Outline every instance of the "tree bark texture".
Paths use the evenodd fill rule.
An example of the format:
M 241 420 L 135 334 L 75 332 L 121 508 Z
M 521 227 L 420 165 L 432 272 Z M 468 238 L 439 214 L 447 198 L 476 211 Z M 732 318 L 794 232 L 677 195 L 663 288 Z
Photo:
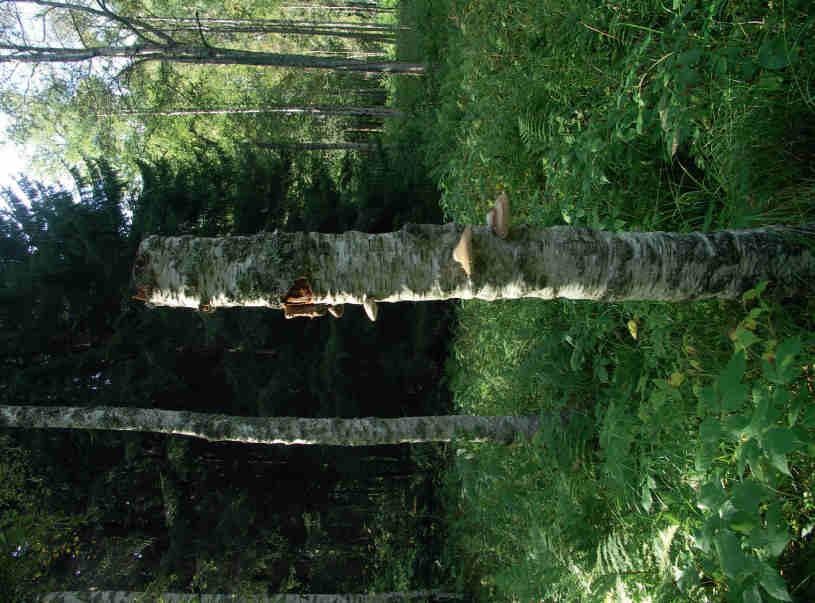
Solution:
M 337 234 L 275 232 L 243 237 L 206 238 L 149 236 L 141 242 L 133 271 L 137 298 L 154 305 L 206 309 L 235 306 L 282 308 L 288 303 L 327 305 L 458 299 L 566 298 L 603 301 L 650 300 L 675 302 L 711 298 L 732 299 L 765 279 L 783 293 L 795 293 L 811 288 L 815 274 L 812 225 L 683 234 L 659 232 L 615 233 L 568 227 L 514 227 L 505 240 L 495 236 L 486 226 L 472 229 L 472 273 L 469 277 L 451 255 L 465 227 L 454 224 L 441 225 L 406 225 L 400 232 L 369 234 L 353 231 Z
M 165 410 L 117 407 L 78 407 L 0 406 L 0 427 L 78 429 L 148 432 L 201 438 L 213 442 L 229 441 L 256 444 L 355 446 L 370 446 L 450 441 L 455 437 L 477 441 L 512 442 L 519 435 L 530 437 L 537 431 L 540 421 L 538 417 L 427 416 L 423 417 L 342 419 L 336 418 L 248 417 Z
M 458 595 L 427 590 L 372 594 L 314 594 L 310 595 L 286 594 L 263 596 L 240 596 L 227 594 L 163 593 L 159 595 L 151 593 L 127 591 L 89 591 L 55 592 L 49 593 L 42 598 L 43 603 L 126 603 L 155 601 L 160 596 L 165 603 L 223 603 L 239 601 L 246 601 L 252 603 L 395 603 L 400 601 L 423 600 L 431 599 L 436 601 L 453 600 L 461 600 Z

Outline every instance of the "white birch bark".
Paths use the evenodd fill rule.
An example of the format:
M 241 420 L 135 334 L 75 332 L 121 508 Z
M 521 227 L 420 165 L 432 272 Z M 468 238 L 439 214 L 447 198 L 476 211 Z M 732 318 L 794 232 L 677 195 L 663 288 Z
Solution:
M 457 595 L 427 590 L 372 594 L 281 594 L 265 596 L 240 596 L 224 594 L 162 593 L 158 595 L 150 593 L 127 591 L 87 591 L 55 592 L 49 593 L 42 598 L 43 603 L 131 603 L 160 601 L 164 603 L 225 603 L 239 601 L 254 603 L 395 603 L 399 601 L 441 600 L 460 600 Z
M 450 441 L 456 437 L 476 441 L 513 442 L 517 436 L 531 437 L 537 431 L 540 421 L 538 417 L 508 416 L 491 417 L 471 416 L 435 416 L 392 418 L 358 418 L 354 419 L 277 417 L 249 417 L 166 410 L 117 407 L 48 407 L 16 406 L 0 406 L 0 427 L 78 429 L 149 432 L 201 438 L 211 441 L 227 441 L 256 444 L 366 446 Z
M 145 116 L 170 116 L 213 115 L 252 114 L 277 113 L 287 115 L 305 115 L 317 117 L 338 116 L 379 117 L 399 117 L 404 115 L 402 111 L 388 107 L 374 106 L 359 107 L 353 106 L 321 105 L 304 105 L 300 106 L 275 106 L 252 108 L 229 107 L 223 108 L 193 108 L 166 110 L 124 110 L 116 112 L 100 113 L 95 114 L 100 117 L 106 117 L 120 115 Z
M 605 301 L 652 300 L 673 302 L 711 298 L 734 298 L 764 279 L 782 293 L 795 293 L 810 288 L 814 281 L 813 225 L 683 234 L 631 232 L 615 233 L 567 227 L 542 228 L 515 227 L 504 241 L 485 228 L 472 229 L 472 273 L 469 278 L 451 256 L 464 228 L 460 225 L 409 225 L 397 232 L 373 235 L 353 231 L 336 235 L 313 233 L 268 233 L 246 237 L 207 238 L 150 236 L 141 242 L 134 270 L 138 298 L 155 305 L 190 308 L 244 306 L 281 308 L 294 281 L 303 277 L 310 286 L 309 304 L 362 304 L 367 300 L 386 302 L 468 299 L 561 298 Z

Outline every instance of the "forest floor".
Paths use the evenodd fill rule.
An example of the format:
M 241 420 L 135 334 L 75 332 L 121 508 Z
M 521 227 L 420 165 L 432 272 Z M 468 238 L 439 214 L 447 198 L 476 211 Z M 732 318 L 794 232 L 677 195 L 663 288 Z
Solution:
M 812 299 L 772 299 L 761 285 L 734 302 L 604 304 L 529 300 L 497 303 L 466 302 L 461 305 L 448 373 L 458 413 L 485 415 L 551 413 L 569 409 L 575 418 L 565 428 L 547 428 L 532 442 L 505 446 L 459 443 L 446 479 L 450 544 L 447 560 L 460 585 L 484 601 L 815 601 L 815 404 L 815 317 Z M 534 0 L 417 0 L 402 3 L 402 23 L 415 28 L 402 34 L 399 47 L 402 58 L 419 58 L 431 66 L 425 78 L 394 78 L 391 91 L 395 104 L 412 112 L 411 117 L 390 126 L 389 137 L 412 155 L 418 152 L 438 183 L 447 219 L 480 224 L 495 195 L 505 190 L 512 201 L 514 224 L 566 224 L 618 230 L 702 230 L 812 221 L 815 186 L 815 17 L 807 1 L 757 2 Z

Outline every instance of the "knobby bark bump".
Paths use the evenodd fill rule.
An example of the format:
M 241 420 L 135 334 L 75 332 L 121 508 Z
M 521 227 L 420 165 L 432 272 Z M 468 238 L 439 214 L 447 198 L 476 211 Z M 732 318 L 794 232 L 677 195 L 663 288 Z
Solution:
M 372 235 L 354 231 L 337 234 L 272 232 L 251 236 L 213 238 L 149 236 L 141 242 L 134 269 L 137 298 L 157 306 L 215 309 L 219 307 L 248 306 L 283 309 L 288 302 L 321 306 L 386 302 L 468 299 L 562 298 L 604 301 L 649 300 L 674 302 L 713 298 L 734 299 L 764 279 L 779 291 L 792 294 L 809 289 L 815 281 L 814 226 L 774 227 L 706 233 L 627 232 L 617 233 L 569 227 L 513 227 L 504 240 L 485 227 L 471 227 L 469 276 L 452 255 L 464 232 L 463 225 L 408 225 L 398 232 Z M 307 291 L 289 295 L 295 283 L 305 283 Z

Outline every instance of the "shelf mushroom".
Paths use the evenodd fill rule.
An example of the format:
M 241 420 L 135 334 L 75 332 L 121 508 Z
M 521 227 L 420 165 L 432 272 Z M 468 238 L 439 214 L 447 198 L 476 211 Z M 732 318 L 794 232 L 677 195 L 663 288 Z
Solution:
M 504 239 L 508 236 L 510 220 L 509 205 L 509 201 L 505 192 L 502 192 L 495 201 L 494 207 L 487 212 L 486 219 L 486 223 L 498 237 Z
M 366 295 L 363 299 L 363 306 L 366 314 L 371 321 L 374 322 L 376 321 L 378 313 L 378 309 L 375 301 Z
M 470 277 L 472 270 L 472 226 L 466 225 L 458 242 L 453 251 L 453 259 L 460 264 L 467 276 Z

